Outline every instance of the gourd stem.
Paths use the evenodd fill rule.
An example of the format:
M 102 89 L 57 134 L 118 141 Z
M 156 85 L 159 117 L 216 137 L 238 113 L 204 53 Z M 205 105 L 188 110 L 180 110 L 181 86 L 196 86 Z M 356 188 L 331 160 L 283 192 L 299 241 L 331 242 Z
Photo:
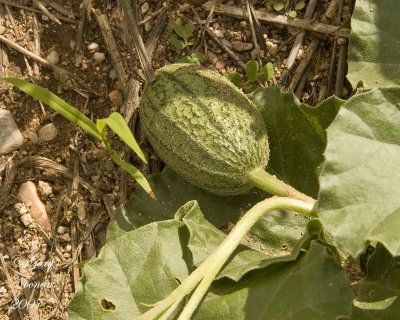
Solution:
M 273 197 L 260 202 L 251 208 L 239 221 L 222 243 L 201 265 L 207 265 L 207 271 L 202 280 L 185 306 L 178 319 L 179 320 L 190 320 L 193 313 L 197 308 L 212 283 L 226 262 L 237 247 L 250 230 L 253 225 L 263 216 L 268 213 L 275 210 L 293 210 L 306 215 L 311 215 L 315 201 L 312 203 L 307 203 L 298 199 L 279 197 Z
M 292 198 L 301 200 L 310 203 L 316 202 L 314 199 L 302 193 L 291 186 L 278 179 L 274 176 L 270 174 L 263 169 L 258 168 L 253 170 L 248 174 L 249 182 L 253 184 L 256 187 L 269 193 L 273 195 Z
M 181 301 L 196 288 L 195 291 L 180 315 L 179 320 L 189 319 L 198 306 L 214 280 L 231 255 L 254 224 L 264 215 L 275 210 L 292 210 L 307 215 L 312 215 L 312 211 L 315 201 L 307 202 L 296 199 L 285 197 L 273 197 L 264 200 L 255 205 L 244 215 L 217 249 L 193 272 L 181 283 L 181 285 L 172 292 L 164 299 L 158 303 L 151 309 L 139 317 L 140 320 L 159 319 L 166 319 L 164 316 L 168 317 L 179 303 Z

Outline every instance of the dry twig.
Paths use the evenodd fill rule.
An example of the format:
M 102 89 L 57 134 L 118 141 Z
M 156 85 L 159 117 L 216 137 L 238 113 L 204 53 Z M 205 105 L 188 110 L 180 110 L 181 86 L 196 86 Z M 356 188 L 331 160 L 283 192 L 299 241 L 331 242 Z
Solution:
M 324 23 L 314 22 L 303 19 L 295 18 L 295 19 L 285 16 L 256 10 L 255 13 L 258 19 L 265 22 L 289 26 L 308 30 L 313 31 L 319 33 L 329 34 L 345 38 L 348 38 L 350 31 L 349 29 L 338 26 L 329 25 Z M 234 6 L 224 5 L 219 5 L 215 7 L 215 13 L 231 16 L 242 19 L 246 18 L 247 16 L 246 10 Z M 210 11 L 212 5 L 209 1 L 202 6 L 206 11 Z

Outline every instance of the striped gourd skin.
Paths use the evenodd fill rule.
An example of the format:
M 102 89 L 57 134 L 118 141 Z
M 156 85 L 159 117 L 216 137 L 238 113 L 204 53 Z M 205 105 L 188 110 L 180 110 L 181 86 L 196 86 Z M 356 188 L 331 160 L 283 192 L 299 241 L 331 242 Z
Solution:
M 140 116 L 149 140 L 156 152 L 166 164 L 175 171 L 197 186 L 215 194 L 230 195 L 244 193 L 252 188 L 247 179 L 247 173 L 253 169 L 260 167 L 264 168 L 268 162 L 269 150 L 267 136 L 264 123 L 261 115 L 254 104 L 226 78 L 215 72 L 194 64 L 172 64 L 156 71 L 156 80 L 146 86 L 140 102 Z

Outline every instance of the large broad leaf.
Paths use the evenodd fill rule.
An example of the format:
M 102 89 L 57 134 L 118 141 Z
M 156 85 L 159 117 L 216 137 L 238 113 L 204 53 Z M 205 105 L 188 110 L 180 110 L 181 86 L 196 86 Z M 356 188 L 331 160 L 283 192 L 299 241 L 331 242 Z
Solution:
M 368 240 L 375 240 L 383 243 L 388 250 L 394 255 L 400 255 L 400 169 L 400 88 L 376 89 L 369 92 L 355 96 L 344 104 L 333 123 L 328 129 L 328 142 L 325 154 L 326 159 L 320 175 L 321 190 L 318 199 L 318 212 L 322 223 L 328 232 L 332 233 L 343 250 L 355 256 L 362 252 Z
M 153 199 L 147 194 L 143 190 L 137 189 L 129 201 L 116 210 L 108 228 L 107 237 L 109 241 L 114 239 L 126 232 L 151 222 L 161 220 L 171 219 L 179 208 L 190 200 L 198 200 L 205 218 L 219 228 L 237 221 L 241 214 L 245 213 L 252 206 L 266 197 L 265 193 L 255 190 L 245 195 L 237 196 L 219 196 L 211 194 L 199 188 L 192 185 L 168 168 L 165 168 L 162 173 L 152 175 L 147 178 L 157 199 Z
M 277 320 L 335 320 L 340 316 L 351 316 L 352 292 L 344 270 L 327 254 L 324 246 L 312 242 L 310 249 L 297 263 L 288 263 L 275 265 L 251 273 L 236 284 L 228 280 L 223 280 L 216 282 L 195 315 L 194 319 L 205 320 L 224 319 L 247 320 L 272 319 Z
M 350 37 L 348 60 L 349 67 L 348 78 L 354 88 L 360 80 L 363 80 L 365 87 L 369 89 L 375 87 L 384 87 L 400 85 L 400 39 L 399 35 L 400 25 L 399 12 L 400 14 L 400 1 L 396 0 L 387 0 L 383 1 L 371 0 L 357 0 L 352 18 L 352 31 Z
M 373 254 L 368 263 L 368 275 L 366 279 L 356 284 L 354 288 L 355 297 L 354 302 L 354 306 L 352 320 L 391 320 L 400 318 L 400 257 L 393 258 L 387 250 L 382 246 L 378 244 Z
M 127 232 L 151 222 L 161 220 L 171 219 L 179 208 L 192 199 L 197 201 L 205 218 L 218 228 L 225 227 L 231 223 L 235 223 L 239 218 L 243 214 L 255 204 L 265 198 L 265 194 L 256 190 L 245 195 L 225 197 L 211 194 L 192 185 L 166 167 L 163 172 L 149 177 L 149 181 L 158 199 L 151 199 L 143 190 L 137 189 L 129 201 L 116 210 L 108 228 L 107 236 L 109 241 L 113 240 Z M 290 255 L 297 243 L 304 235 L 306 226 L 309 220 L 303 215 L 290 212 L 274 211 L 262 218 L 251 230 L 250 234 L 252 247 L 272 257 Z M 218 243 L 208 241 L 209 248 L 215 248 Z
M 266 241 L 263 238 L 262 245 L 255 249 L 257 250 L 252 249 L 260 242 L 252 239 L 250 234 L 245 245 L 240 245 L 235 251 L 228 263 L 219 274 L 217 279 L 225 277 L 238 281 L 243 275 L 252 270 L 259 269 L 275 263 L 292 261 L 296 259 L 305 242 L 310 240 L 308 232 L 300 239 L 302 232 L 289 227 L 291 229 L 283 231 L 281 235 L 276 236 L 272 241 Z M 192 254 L 193 265 L 197 267 L 213 252 L 215 251 L 225 238 L 225 234 L 217 229 L 205 219 L 196 201 L 191 201 L 184 205 L 179 211 L 183 214 L 182 220 L 185 224 L 190 234 L 190 238 L 188 246 Z M 285 249 L 282 251 L 282 241 L 286 240 Z M 303 225 L 300 229 L 297 225 L 297 229 L 305 230 Z M 304 220 L 301 220 L 299 224 L 304 225 Z M 275 213 L 285 215 L 285 212 Z M 257 226 L 254 230 L 260 230 Z
M 135 319 L 148 308 L 145 304 L 155 303 L 163 298 L 179 285 L 179 282 L 186 278 L 189 272 L 187 263 L 190 259 L 190 254 L 187 248 L 188 234 L 183 224 L 177 220 L 170 220 L 149 224 L 130 233 L 125 234 L 114 241 L 107 243 L 102 249 L 98 257 L 86 263 L 84 267 L 84 275 L 81 279 L 77 294 L 72 301 L 69 307 L 69 318 L 73 320 L 113 319 L 118 320 Z
M 69 308 L 70 320 L 115 319 L 137 319 L 139 315 L 149 309 L 151 305 L 165 297 L 185 279 L 192 268 L 193 254 L 200 250 L 199 240 L 219 233 L 213 226 L 205 221 L 196 202 L 190 202 L 176 212 L 176 219 L 151 223 L 129 232 L 106 244 L 102 249 L 98 257 L 86 263 L 84 267 L 85 275 L 80 281 L 79 289 Z M 250 311 L 248 319 L 258 319 L 253 312 L 256 308 L 262 311 L 265 315 L 274 319 L 296 319 L 313 319 L 317 314 L 328 320 L 333 315 L 348 316 L 348 305 L 351 305 L 351 292 L 344 271 L 327 254 L 324 246 L 312 242 L 310 251 L 298 263 L 294 261 L 299 252 L 287 261 L 277 258 L 264 269 L 248 268 L 252 262 L 255 266 L 266 257 L 258 251 L 255 255 L 249 255 L 251 250 L 244 246 L 239 247 L 233 258 L 225 267 L 227 275 L 231 278 L 241 278 L 237 268 L 229 269 L 230 263 L 238 267 L 245 259 L 248 270 L 254 269 L 239 282 L 219 280 L 205 300 L 206 308 L 201 310 L 198 319 L 243 319 L 248 311 L 247 305 L 251 303 Z M 228 311 L 231 316 L 217 316 L 222 312 Z M 201 234 L 194 235 L 194 225 Z M 236 317 L 232 311 L 243 310 Z M 296 297 L 294 304 L 293 293 Z
M 283 93 L 277 86 L 255 91 L 250 97 L 262 111 L 268 134 L 270 149 L 270 158 L 268 166 L 268 171 L 276 175 L 280 178 L 300 191 L 312 197 L 316 197 L 318 192 L 318 176 L 317 171 L 318 167 L 323 160 L 322 155 L 326 145 L 326 134 L 325 130 L 333 120 L 344 101 L 334 97 L 329 98 L 315 108 L 308 105 L 299 103 L 296 97 L 291 93 Z

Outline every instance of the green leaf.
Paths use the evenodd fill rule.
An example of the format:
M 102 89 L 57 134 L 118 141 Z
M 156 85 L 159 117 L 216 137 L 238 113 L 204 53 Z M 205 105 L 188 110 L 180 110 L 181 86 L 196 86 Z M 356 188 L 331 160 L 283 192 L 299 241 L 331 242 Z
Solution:
M 257 61 L 255 60 L 251 60 L 247 62 L 246 67 L 246 74 L 248 78 L 251 82 L 255 81 L 257 78 L 257 74 L 259 70 L 259 65 Z
M 260 89 L 253 93 L 250 97 L 253 101 L 260 109 L 263 115 L 269 137 L 270 153 L 270 158 L 268 166 L 268 171 L 292 186 L 312 197 L 316 197 L 319 189 L 318 182 L 318 175 L 317 171 L 323 159 L 323 154 L 326 144 L 326 134 L 325 130 L 330 124 L 335 117 L 343 101 L 335 97 L 331 97 L 316 107 L 312 107 L 308 105 L 299 103 L 296 97 L 291 93 L 282 93 L 278 87 L 269 87 L 265 89 Z
M 230 81 L 236 86 L 240 88 L 243 81 L 239 73 L 237 72 L 232 72 L 227 75 L 227 76 Z
M 114 319 L 123 320 L 137 319 L 140 314 L 148 309 L 148 304 L 155 303 L 163 298 L 179 285 L 179 282 L 188 276 L 188 264 L 190 260 L 190 253 L 187 247 L 188 234 L 183 223 L 176 220 L 170 220 L 149 224 L 132 232 L 126 233 L 114 241 L 109 242 L 102 248 L 98 257 L 87 262 L 84 266 L 84 276 L 80 279 L 78 291 L 69 307 L 68 313 L 71 320 Z M 104 300 L 114 304 L 114 310 L 108 310 L 101 306 Z
M 195 26 L 191 23 L 189 23 L 184 25 L 176 24 L 175 23 L 174 29 L 175 33 L 180 37 L 184 39 L 187 39 L 193 36 L 193 31 L 195 30 Z
M 179 56 L 175 58 L 175 63 L 197 63 L 195 62 L 194 62 L 192 57 L 191 56 L 183 55 L 184 56 Z
M 115 132 L 121 139 L 123 141 L 138 155 L 141 160 L 147 163 L 147 161 L 144 155 L 126 122 L 120 113 L 114 111 L 108 118 L 96 120 L 103 122 Z
M 301 10 L 305 7 L 305 3 L 304 1 L 300 1 L 296 3 L 295 6 L 295 10 Z
M 259 72 L 257 76 L 259 80 L 259 81 L 264 82 L 268 81 L 272 79 L 274 75 L 274 67 L 272 63 L 270 62 L 269 62 L 263 66 L 260 73 Z
M 201 63 L 205 62 L 206 60 L 207 62 L 207 58 L 203 53 L 199 52 L 195 52 L 191 54 L 191 56 L 192 58 L 197 60 Z
M 273 5 L 273 9 L 276 11 L 280 11 L 284 9 L 285 8 L 285 4 L 282 2 L 275 2 Z
M 169 42 L 177 49 L 184 49 L 185 47 L 185 45 L 183 41 L 178 38 L 176 34 L 172 34 L 170 38 L 169 37 Z
M 229 278 L 235 281 L 239 281 L 242 276 L 252 270 L 259 269 L 275 263 L 294 261 L 299 254 L 303 244 L 309 238 L 308 234 L 304 235 L 305 225 L 308 221 L 302 214 L 289 214 L 285 212 L 273 212 L 268 215 L 255 226 L 249 234 L 250 240 L 246 245 L 242 244 L 235 251 L 232 258 L 226 266 L 222 269 L 217 278 L 218 279 L 225 277 Z M 193 259 L 193 265 L 197 267 L 213 252 L 214 252 L 226 237 L 226 235 L 211 224 L 204 217 L 197 202 L 190 201 L 178 210 L 183 211 L 186 213 L 182 218 L 190 233 L 190 238 L 188 246 L 191 251 Z M 260 241 L 254 236 L 257 234 L 264 239 Z M 270 215 L 274 215 L 269 219 Z
M 348 64 L 349 66 L 348 77 L 354 89 L 360 80 L 363 80 L 366 89 L 370 89 L 376 87 L 400 86 L 400 40 L 399 36 L 400 24 L 398 17 L 400 10 L 400 2 L 396 0 L 377 1 L 373 0 L 364 0 L 362 1 L 356 1 L 351 23 L 351 31 L 349 43 Z
M 372 320 L 376 319 L 383 320 L 388 320 L 397 319 L 400 313 L 400 257 L 394 258 L 382 245 L 378 244 L 372 256 L 368 262 L 368 273 L 367 278 L 354 285 L 354 302 L 353 315 L 352 319 L 363 320 Z
M 101 137 L 95 123 L 78 110 L 48 90 L 42 87 L 20 79 L 8 77 L 9 78 L 1 78 L 2 80 L 12 84 L 17 87 L 22 91 L 46 104 L 54 110 L 63 116 L 68 120 L 78 125 L 86 132 L 96 139 L 101 141 Z
M 288 13 L 289 17 L 293 18 L 297 17 L 297 12 L 293 10 Z
M 399 195 L 400 185 L 400 114 L 399 110 L 400 88 L 374 89 L 374 90 L 354 96 L 343 105 L 336 118 L 328 129 L 328 142 L 325 154 L 325 160 L 320 175 L 321 190 L 318 199 L 318 212 L 324 228 L 334 236 L 343 251 L 347 252 L 355 257 L 361 253 L 368 241 L 378 241 L 384 244 L 391 254 L 396 255 L 400 254 L 399 232 L 400 228 L 400 199 Z
M 146 178 L 141 172 L 139 172 L 141 171 L 131 164 L 123 160 L 122 159 L 119 155 L 114 152 L 110 155 L 111 159 L 123 169 L 130 174 L 133 179 L 151 196 L 149 197 L 154 197 L 154 193 L 149 183 Z
M 189 201 L 194 200 L 198 201 L 203 213 L 207 220 L 214 224 L 217 228 L 226 227 L 229 223 L 233 223 L 252 206 L 266 197 L 266 194 L 256 189 L 244 195 L 226 197 L 214 195 L 192 185 L 171 170 L 167 166 L 162 173 L 151 175 L 148 178 L 157 199 L 153 199 L 140 189 L 136 190 L 129 201 L 116 210 L 109 224 L 107 235 L 108 242 L 115 239 L 125 233 L 148 223 L 159 220 L 171 219 L 179 208 Z M 277 223 L 275 220 L 270 223 Z
M 238 283 L 227 280 L 221 280 L 213 284 L 211 291 L 206 297 L 195 315 L 194 320 L 230 319 L 241 320 L 256 320 L 263 319 L 286 320 L 335 320 L 342 316 L 350 316 L 352 300 L 351 288 L 345 272 L 326 252 L 325 247 L 313 241 L 310 248 L 303 257 L 294 263 L 277 264 L 251 273 Z

